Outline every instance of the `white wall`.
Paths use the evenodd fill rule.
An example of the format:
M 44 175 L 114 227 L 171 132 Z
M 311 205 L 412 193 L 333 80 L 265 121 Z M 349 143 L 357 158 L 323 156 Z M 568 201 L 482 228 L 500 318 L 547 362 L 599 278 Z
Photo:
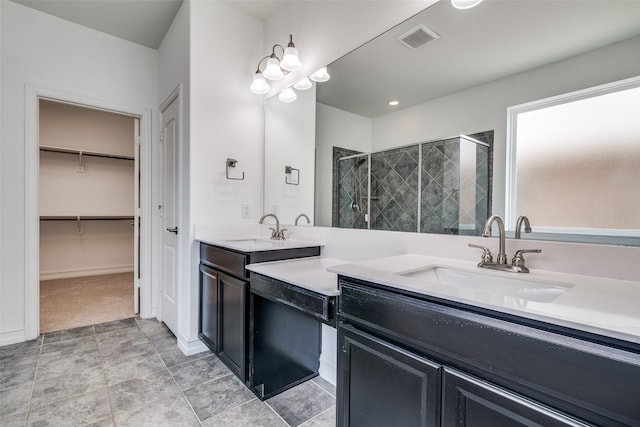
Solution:
M 364 152 L 372 152 L 372 120 L 368 118 L 354 114 L 323 104 L 318 103 L 316 109 L 316 170 L 315 205 L 316 213 L 315 224 L 321 226 L 331 226 L 332 222 L 333 154 L 333 146 Z
M 293 224 L 298 214 L 305 213 L 313 224 L 314 218 L 315 146 L 316 89 L 315 85 L 310 89 L 298 92 L 296 101 L 292 103 L 283 103 L 276 97 L 270 98 L 265 104 L 265 144 L 264 213 L 275 213 L 283 224 Z M 285 176 L 285 166 L 290 166 L 299 170 Z M 265 220 L 273 224 L 273 218 Z M 287 184 L 287 181 L 299 184 Z
M 1 79 L 2 101 L 1 195 L 2 215 L 1 221 L 0 326 L 0 343 L 4 344 L 36 337 L 25 337 L 25 235 L 27 231 L 25 220 L 25 84 L 79 97 L 99 100 L 109 104 L 126 106 L 155 111 L 157 104 L 157 51 L 110 36 L 9 1 L 1 1 Z M 158 139 L 155 131 L 151 138 Z
M 507 107 L 527 102 L 631 77 L 640 75 L 640 62 L 637 57 L 640 50 L 640 36 L 598 50 L 580 55 L 542 67 L 479 86 L 377 118 L 373 120 L 373 150 L 382 150 L 395 145 L 402 145 L 461 134 L 467 134 L 494 129 L 493 212 L 503 216 L 505 191 Z
M 180 120 L 179 151 L 179 193 L 177 226 L 179 230 L 184 230 L 178 236 L 179 258 L 177 267 L 179 286 L 189 289 L 191 278 L 191 248 L 189 208 L 190 192 L 190 87 L 190 57 L 190 17 L 191 1 L 184 1 L 181 6 L 158 50 L 158 102 L 160 106 L 168 101 L 176 89 L 181 88 Z M 157 210 L 154 216 L 154 226 L 153 265 L 157 266 L 162 265 L 162 221 Z M 152 272 L 153 288 L 159 290 L 152 295 L 154 311 L 159 319 L 164 320 L 159 297 L 162 281 L 162 269 L 158 268 Z M 153 195 L 153 207 L 163 204 L 161 189 L 159 185 Z M 178 296 L 177 321 L 186 316 L 181 305 L 183 296 L 179 291 Z M 162 150 L 155 150 L 154 157 L 158 165 L 162 164 Z M 154 181 L 162 182 L 161 167 L 154 171 Z M 179 329 L 175 334 L 180 337 Z
M 193 239 L 194 224 L 256 223 L 262 214 L 264 117 L 262 97 L 254 95 L 249 89 L 256 61 L 262 54 L 262 23 L 218 1 L 190 1 L 190 72 L 189 199 L 189 227 L 190 265 L 180 273 L 179 344 L 184 352 L 197 351 L 198 309 L 198 277 L 199 245 Z M 238 159 L 234 173 L 245 172 L 245 181 L 225 180 L 226 158 Z M 250 218 L 241 219 L 241 204 L 250 205 Z

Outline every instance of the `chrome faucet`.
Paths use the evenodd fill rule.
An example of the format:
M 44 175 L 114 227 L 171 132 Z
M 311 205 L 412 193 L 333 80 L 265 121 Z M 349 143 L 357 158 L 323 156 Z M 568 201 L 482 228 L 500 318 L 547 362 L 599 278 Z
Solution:
M 515 239 L 520 239 L 521 237 L 521 231 L 523 223 L 524 223 L 524 232 L 527 233 L 531 233 L 532 230 L 530 224 L 528 217 L 524 215 L 521 215 L 517 220 L 516 224 L 515 233 Z
M 499 250 L 497 258 L 497 264 L 505 265 L 507 259 L 505 249 L 505 232 L 504 223 L 502 219 L 496 215 L 492 215 L 487 221 L 484 228 L 483 233 L 483 237 L 491 237 L 491 231 L 493 223 L 496 222 L 498 226 L 499 236 Z
M 284 231 L 286 231 L 286 229 L 280 229 L 279 221 L 276 215 L 271 213 L 262 216 L 259 221 L 259 224 L 263 224 L 263 221 L 268 217 L 272 217 L 275 219 L 276 223 L 276 227 L 275 229 L 271 227 L 270 228 L 272 231 L 271 240 L 285 240 Z
M 494 222 L 498 223 L 499 235 L 499 250 L 497 262 L 493 262 L 493 256 L 488 248 L 481 246 L 472 244 L 468 244 L 469 247 L 479 248 L 483 250 L 482 258 L 477 267 L 520 273 L 528 273 L 529 269 L 525 266 L 524 253 L 540 253 L 542 249 L 527 249 L 517 250 L 512 260 L 511 264 L 507 264 L 507 259 L 505 249 L 505 234 L 504 223 L 499 216 L 493 215 L 486 222 L 483 232 L 483 237 L 491 237 L 491 228 Z M 531 228 L 527 216 L 522 216 L 517 220 L 516 238 L 520 237 L 520 229 L 524 221 L 525 226 L 525 232 L 531 232 Z
M 310 220 L 308 216 L 306 214 L 302 213 L 296 217 L 294 225 L 297 226 L 298 224 L 299 219 L 303 217 L 306 219 L 308 225 L 309 223 L 310 225 Z

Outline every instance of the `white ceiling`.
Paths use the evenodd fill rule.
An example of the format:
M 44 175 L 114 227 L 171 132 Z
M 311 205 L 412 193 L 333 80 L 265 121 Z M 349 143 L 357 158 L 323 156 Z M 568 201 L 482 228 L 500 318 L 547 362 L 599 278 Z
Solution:
M 12 0 L 12 1 L 87 27 L 139 44 L 155 49 L 159 47 L 181 5 L 184 0 Z M 259 20 L 264 21 L 289 0 L 224 0 L 223 3 Z
M 154 49 L 158 48 L 180 7 L 183 0 L 11 0 L 18 3 L 84 26 Z
M 242 12 L 259 20 L 264 21 L 266 20 L 275 13 L 286 3 L 291 0 L 222 0 L 222 2 Z

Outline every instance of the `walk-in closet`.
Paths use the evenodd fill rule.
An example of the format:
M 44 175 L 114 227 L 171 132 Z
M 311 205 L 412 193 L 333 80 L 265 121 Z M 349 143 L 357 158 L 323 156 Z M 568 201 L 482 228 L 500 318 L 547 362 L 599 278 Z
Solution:
M 42 333 L 132 317 L 137 309 L 134 295 L 138 232 L 138 223 L 135 219 L 139 169 L 137 165 L 139 160 L 135 147 L 138 130 L 138 119 L 130 116 L 53 101 L 40 99 L 39 108 L 39 132 L 40 154 L 39 177 L 40 251 L 40 331 Z

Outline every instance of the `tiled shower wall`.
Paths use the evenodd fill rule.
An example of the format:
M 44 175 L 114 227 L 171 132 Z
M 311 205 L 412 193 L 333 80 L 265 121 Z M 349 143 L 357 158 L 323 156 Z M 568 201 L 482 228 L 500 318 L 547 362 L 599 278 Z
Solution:
M 354 152 L 348 153 L 351 157 L 339 158 L 340 153 L 334 150 L 335 159 L 334 182 L 338 184 L 334 192 L 334 226 L 346 228 L 364 228 L 399 231 L 418 231 L 426 233 L 479 235 L 490 213 L 491 201 L 491 177 L 493 130 L 469 136 L 490 146 L 478 144 L 459 137 L 420 144 L 370 154 L 371 172 L 371 198 L 368 197 L 368 161 L 362 161 L 370 156 L 364 154 L 353 157 Z M 366 216 L 370 200 L 370 219 Z

